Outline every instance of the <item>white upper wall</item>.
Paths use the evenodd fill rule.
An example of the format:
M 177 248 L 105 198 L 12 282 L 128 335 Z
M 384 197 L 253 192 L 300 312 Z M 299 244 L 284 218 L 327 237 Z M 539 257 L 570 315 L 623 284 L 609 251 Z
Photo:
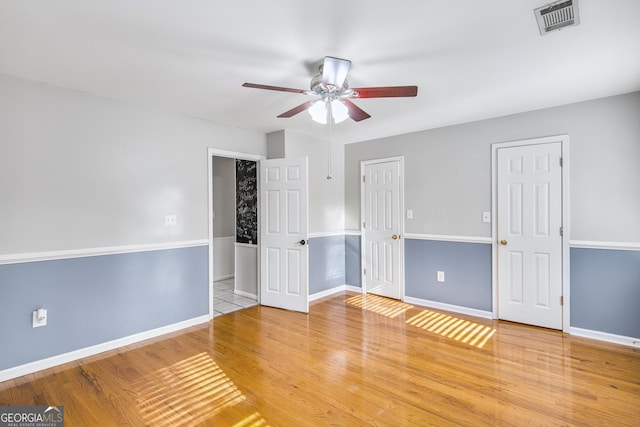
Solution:
M 235 237 L 236 233 L 235 222 L 236 224 L 236 174 L 235 159 L 231 158 L 214 156 L 212 162 L 213 209 L 215 213 L 215 218 L 213 222 L 213 237 Z
M 266 155 L 266 139 L 263 133 L 224 126 L 202 120 L 184 117 L 0 74 L 0 255 L 34 252 L 208 239 L 207 147 L 262 155 Z M 164 214 L 177 214 L 177 227 L 164 227 Z
M 272 157 L 283 155 L 288 158 L 309 157 L 309 233 L 331 233 L 344 231 L 344 154 L 343 145 L 335 143 L 331 145 L 331 173 L 332 179 L 327 179 L 329 159 L 328 142 L 324 139 L 320 139 L 291 131 L 286 130 L 272 133 L 268 135 Z
M 360 161 L 393 156 L 405 156 L 405 208 L 414 210 L 414 220 L 405 220 L 405 231 L 415 233 L 483 237 L 491 237 L 490 224 L 482 223 L 482 211 L 491 211 L 491 144 L 567 133 L 570 137 L 570 239 L 585 241 L 620 242 L 640 242 L 640 92 L 628 94 L 497 118 L 348 145 L 345 148 L 345 191 L 346 225 L 347 229 L 360 229 Z

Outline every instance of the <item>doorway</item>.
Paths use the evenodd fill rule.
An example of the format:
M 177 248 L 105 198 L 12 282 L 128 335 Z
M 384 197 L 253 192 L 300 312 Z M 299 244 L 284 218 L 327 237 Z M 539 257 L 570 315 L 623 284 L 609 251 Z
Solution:
M 506 320 L 561 330 L 568 325 L 568 314 L 564 302 L 568 292 L 565 279 L 568 254 L 567 240 L 565 236 L 567 187 L 564 153 L 567 149 L 568 137 L 563 136 L 520 141 L 503 144 L 493 144 L 493 166 L 495 183 L 493 187 L 494 211 L 493 241 L 494 251 L 494 317 Z
M 238 204 L 236 197 L 237 193 L 237 185 L 238 163 L 240 164 L 240 175 L 244 174 L 242 164 L 256 163 L 265 157 L 262 156 L 209 148 L 207 155 L 208 164 L 209 262 L 209 318 L 256 304 L 259 299 L 259 277 L 257 277 L 258 243 L 253 234 L 242 231 L 238 240 L 238 222 L 235 217 Z M 243 279 L 242 274 L 250 274 L 252 268 L 254 272 L 254 286 L 250 289 L 246 288 L 247 279 Z M 238 271 L 243 272 L 238 276 Z
M 362 280 L 364 292 L 400 300 L 404 298 L 403 249 L 403 197 L 404 193 L 403 170 L 403 157 L 395 157 L 361 162 L 361 216 L 363 275 Z

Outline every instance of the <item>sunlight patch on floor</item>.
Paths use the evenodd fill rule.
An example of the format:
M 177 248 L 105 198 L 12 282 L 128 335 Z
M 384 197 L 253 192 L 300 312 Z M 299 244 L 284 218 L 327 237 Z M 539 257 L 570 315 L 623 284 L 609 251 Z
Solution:
M 241 421 L 233 425 L 233 427 L 263 427 L 269 425 L 265 419 L 261 415 L 259 412 L 256 412 Z
M 482 349 L 488 341 L 495 333 L 495 329 L 487 326 L 441 313 L 426 310 L 425 309 L 405 322 L 426 330 Z
M 359 295 L 347 298 L 345 303 L 370 311 L 383 315 L 390 318 L 393 318 L 405 312 L 414 306 L 400 301 L 374 295 L 370 294 L 365 294 L 363 295 Z
M 153 373 L 135 382 L 133 386 L 137 396 L 139 410 L 147 425 L 160 426 L 190 426 L 195 425 L 213 416 L 228 407 L 233 406 L 247 399 L 208 354 L 203 352 L 167 367 L 159 369 Z M 263 418 L 257 413 L 257 417 L 251 422 L 245 424 L 246 418 L 236 425 L 244 426 L 257 426 L 267 424 L 255 424 Z

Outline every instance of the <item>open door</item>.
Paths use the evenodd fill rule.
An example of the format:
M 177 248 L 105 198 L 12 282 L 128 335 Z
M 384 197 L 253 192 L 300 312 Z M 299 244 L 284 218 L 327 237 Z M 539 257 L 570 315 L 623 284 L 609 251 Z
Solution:
M 260 304 L 269 306 L 308 313 L 308 172 L 308 158 L 292 159 L 272 159 L 260 161 L 260 297 Z

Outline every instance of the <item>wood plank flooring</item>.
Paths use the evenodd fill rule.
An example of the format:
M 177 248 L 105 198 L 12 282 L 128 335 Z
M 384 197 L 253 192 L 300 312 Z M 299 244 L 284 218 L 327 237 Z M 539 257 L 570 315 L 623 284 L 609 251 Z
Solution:
M 640 350 L 567 335 L 560 332 L 442 312 L 369 295 L 342 293 L 313 303 L 308 315 L 259 306 L 220 316 L 209 323 L 9 381 L 0 383 L 0 405 L 64 405 L 66 426 L 307 426 L 524 425 L 640 425 Z

